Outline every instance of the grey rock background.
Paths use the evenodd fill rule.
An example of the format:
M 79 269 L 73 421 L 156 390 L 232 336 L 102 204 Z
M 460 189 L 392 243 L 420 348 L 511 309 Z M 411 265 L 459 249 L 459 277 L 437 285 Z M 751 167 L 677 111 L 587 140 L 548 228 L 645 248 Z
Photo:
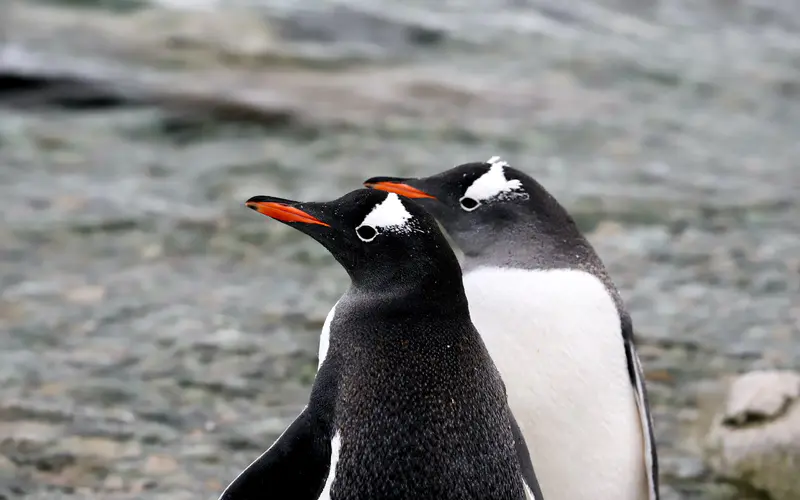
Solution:
M 43 2 L 8 0 L 0 8 L 0 263 L 0 498 L 57 499 L 215 499 L 222 487 L 274 440 L 302 406 L 315 370 L 317 339 L 325 315 L 346 284 L 346 277 L 324 250 L 302 235 L 243 208 L 244 200 L 257 193 L 312 199 L 333 199 L 373 174 L 422 174 L 498 154 L 536 177 L 572 210 L 604 259 L 632 311 L 651 395 L 662 464 L 664 500 L 742 498 L 731 486 L 717 480 L 702 460 L 703 438 L 723 397 L 722 377 L 750 369 L 800 367 L 800 3 L 774 0 L 685 2 L 676 0 L 374 2 L 226 1 L 148 3 L 144 0 L 80 0 Z

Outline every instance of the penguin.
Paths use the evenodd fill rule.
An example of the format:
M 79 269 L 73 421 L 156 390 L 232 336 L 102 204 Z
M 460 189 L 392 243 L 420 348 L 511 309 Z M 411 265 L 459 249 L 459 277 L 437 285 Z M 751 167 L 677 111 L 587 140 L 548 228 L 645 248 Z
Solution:
M 469 316 L 459 263 L 432 216 L 416 203 L 392 193 L 361 188 L 330 202 L 301 202 L 267 196 L 252 196 L 245 206 L 303 232 L 324 246 L 348 273 L 351 284 L 330 312 L 323 326 L 319 365 L 307 405 L 280 437 L 224 490 L 219 500 L 307 499 L 334 500 L 393 500 L 431 498 L 450 500 L 543 500 L 525 441 L 508 405 L 503 382 Z
M 509 404 L 528 443 L 544 497 L 565 500 L 657 500 L 659 496 L 657 454 L 643 373 L 635 348 L 632 321 L 600 258 L 563 206 L 537 181 L 495 156 L 484 162 L 466 163 L 427 178 L 372 177 L 364 182 L 365 186 L 414 199 L 438 220 L 456 247 L 463 251 L 463 280 L 473 320 L 507 387 Z

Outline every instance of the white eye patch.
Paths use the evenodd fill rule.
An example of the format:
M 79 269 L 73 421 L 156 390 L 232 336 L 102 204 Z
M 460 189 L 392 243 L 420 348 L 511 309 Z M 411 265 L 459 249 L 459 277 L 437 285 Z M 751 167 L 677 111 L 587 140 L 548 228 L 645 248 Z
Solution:
M 503 161 L 499 156 L 494 156 L 487 161 L 491 166 L 489 170 L 471 184 L 464 194 L 464 199 L 471 199 L 480 202 L 494 198 L 507 199 L 525 197 L 529 196 L 522 189 L 521 183 L 518 179 L 507 180 L 504 174 L 504 167 L 509 166 L 507 162 Z
M 356 229 L 356 233 L 362 241 L 368 242 L 373 240 L 377 235 L 377 228 L 404 233 L 408 233 L 419 229 L 412 227 L 412 221 L 413 217 L 406 209 L 403 205 L 398 195 L 394 193 L 389 193 L 386 199 L 381 203 L 376 205 L 373 209 Z M 366 229 L 370 227 L 373 231 Z

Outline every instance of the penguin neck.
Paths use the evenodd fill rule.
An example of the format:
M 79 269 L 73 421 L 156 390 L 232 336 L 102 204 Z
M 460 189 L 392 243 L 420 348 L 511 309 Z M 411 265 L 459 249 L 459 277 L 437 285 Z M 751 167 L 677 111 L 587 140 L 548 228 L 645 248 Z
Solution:
M 570 220 L 565 223 L 549 224 L 538 221 L 517 222 L 499 229 L 495 228 L 488 234 L 481 235 L 475 242 L 465 242 L 461 247 L 465 256 L 464 271 L 487 266 L 537 270 L 560 269 L 578 269 L 597 274 L 605 274 L 604 266 L 591 245 Z
M 453 265 L 439 265 L 432 263 L 404 267 L 395 265 L 388 269 L 383 269 L 376 273 L 374 269 L 362 274 L 351 273 L 351 293 L 364 297 L 376 307 L 386 310 L 395 310 L 429 308 L 459 314 L 468 311 L 467 301 L 463 285 L 460 267 L 453 256 Z

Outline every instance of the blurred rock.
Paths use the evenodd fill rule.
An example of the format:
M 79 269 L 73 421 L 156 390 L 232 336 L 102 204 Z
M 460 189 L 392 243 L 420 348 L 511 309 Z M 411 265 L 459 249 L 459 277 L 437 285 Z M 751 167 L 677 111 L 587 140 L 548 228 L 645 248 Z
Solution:
M 158 475 L 162 475 L 174 473 L 178 468 L 178 463 L 174 458 L 162 455 L 150 455 L 147 459 L 144 465 L 144 472 L 148 474 Z
M 387 15 L 382 11 L 371 12 L 350 6 L 338 4 L 318 10 L 299 11 L 285 18 L 279 25 L 279 31 L 283 39 L 325 43 L 346 43 L 354 45 L 379 47 L 385 51 L 402 52 L 415 45 L 436 46 L 446 41 L 446 33 L 444 28 L 433 24 L 431 17 L 415 19 L 401 19 Z
M 105 290 L 103 286 L 89 285 L 85 285 L 69 290 L 64 297 L 70 302 L 81 305 L 92 304 L 101 301 L 105 295 Z
M 706 441 L 706 458 L 711 468 L 722 478 L 740 486 L 745 490 L 764 492 L 771 500 L 792 500 L 800 498 L 800 476 L 797 471 L 800 460 L 800 373 L 788 371 L 754 371 L 740 376 L 732 382 L 724 408 L 715 418 Z
M 135 442 L 121 442 L 107 438 L 95 437 L 91 437 L 69 436 L 62 439 L 60 447 L 63 451 L 71 456 L 77 457 L 96 458 L 104 460 L 118 460 L 122 458 L 126 458 L 135 457 L 141 454 L 141 447 L 139 443 Z

